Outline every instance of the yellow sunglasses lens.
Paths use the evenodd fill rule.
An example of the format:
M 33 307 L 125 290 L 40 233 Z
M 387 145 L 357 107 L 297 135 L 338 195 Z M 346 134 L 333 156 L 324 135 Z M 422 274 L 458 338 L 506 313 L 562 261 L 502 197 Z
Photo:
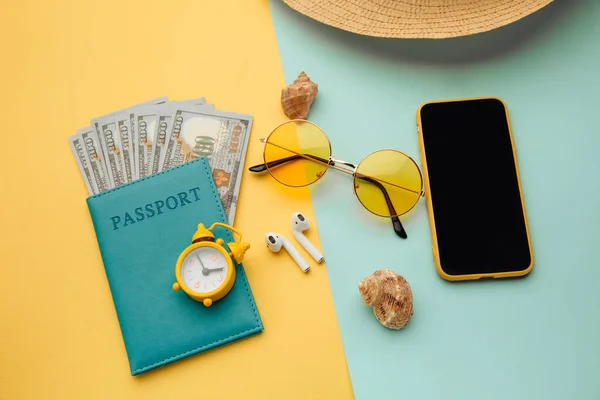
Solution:
M 377 215 L 387 217 L 401 215 L 412 209 L 419 199 L 422 189 L 422 177 L 419 169 L 415 162 L 405 154 L 395 150 L 381 150 L 368 155 L 357 167 L 354 179 L 354 186 L 356 195 L 365 208 Z
M 283 184 L 296 187 L 305 186 L 315 182 L 326 172 L 331 154 L 331 150 L 329 140 L 323 131 L 316 125 L 307 121 L 293 120 L 285 123 L 276 128 L 267 139 L 264 151 L 264 160 L 271 175 L 278 181 Z

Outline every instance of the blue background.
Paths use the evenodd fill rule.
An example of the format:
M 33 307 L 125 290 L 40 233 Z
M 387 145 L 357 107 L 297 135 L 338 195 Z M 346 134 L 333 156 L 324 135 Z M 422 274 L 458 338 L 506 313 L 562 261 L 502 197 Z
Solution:
M 396 148 L 419 160 L 415 115 L 420 103 L 431 100 L 486 96 L 500 96 L 509 106 L 535 258 L 534 271 L 525 279 L 454 283 L 444 281 L 435 273 L 425 201 L 402 219 L 410 238 L 402 240 L 394 235 L 389 221 L 372 216 L 355 200 L 350 177 L 332 171 L 311 189 L 312 197 L 354 392 L 357 398 L 558 399 L 600 399 L 600 259 L 597 252 L 600 197 L 600 130 L 597 123 L 600 112 L 600 2 L 593 0 L 556 2 L 524 20 L 489 33 L 441 41 L 384 39 L 364 37 L 331 28 L 300 15 L 278 0 L 270 0 L 286 81 L 292 82 L 303 69 L 319 86 L 319 93 L 309 119 L 320 125 L 331 138 L 334 157 L 356 163 L 374 149 Z M 405 276 L 413 288 L 415 313 L 409 325 L 401 331 L 386 330 L 376 321 L 370 308 L 363 305 L 357 287 L 358 282 L 378 268 L 394 269 Z M 477 193 L 465 188 L 464 201 L 478 202 Z

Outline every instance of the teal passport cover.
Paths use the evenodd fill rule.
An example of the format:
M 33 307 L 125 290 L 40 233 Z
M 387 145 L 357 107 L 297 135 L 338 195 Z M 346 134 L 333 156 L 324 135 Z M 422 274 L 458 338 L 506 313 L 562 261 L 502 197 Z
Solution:
M 235 284 L 227 296 L 208 307 L 189 298 L 183 291 L 175 292 L 172 288 L 175 278 L 175 265 L 180 253 L 189 245 L 199 222 L 209 226 L 216 221 L 228 223 L 206 158 L 199 159 L 88 198 L 88 204 L 126 349 L 132 376 L 195 354 L 242 339 L 262 331 L 263 327 L 243 267 L 238 265 Z M 219 227 L 214 230 L 215 236 L 223 238 L 226 243 L 233 241 L 231 231 Z

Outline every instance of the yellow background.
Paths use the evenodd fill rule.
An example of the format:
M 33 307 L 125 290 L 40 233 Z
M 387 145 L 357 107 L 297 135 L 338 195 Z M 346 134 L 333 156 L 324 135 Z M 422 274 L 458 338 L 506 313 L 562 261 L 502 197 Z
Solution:
M 305 276 L 286 254 L 270 254 L 263 243 L 264 232 L 272 230 L 291 237 L 290 220 L 293 211 L 303 211 L 314 224 L 308 238 L 319 243 L 308 191 L 284 188 L 269 178 L 244 174 L 235 225 L 253 245 L 244 264 L 266 330 L 261 335 L 131 378 L 125 350 L 85 200 L 87 193 L 67 140 L 77 129 L 88 125 L 91 118 L 165 94 L 175 101 L 203 96 L 220 109 L 252 114 L 255 118 L 245 167 L 260 162 L 263 146 L 258 140 L 284 119 L 279 103 L 280 88 L 285 85 L 267 0 L 214 1 L 192 0 L 154 1 L 34 1 L 2 2 L 0 20 L 2 144 L 0 148 L 0 228 L 2 236 L 0 254 L 0 399 L 46 399 L 175 398 L 190 394 L 192 398 L 350 398 L 352 393 L 325 267 L 316 265 Z

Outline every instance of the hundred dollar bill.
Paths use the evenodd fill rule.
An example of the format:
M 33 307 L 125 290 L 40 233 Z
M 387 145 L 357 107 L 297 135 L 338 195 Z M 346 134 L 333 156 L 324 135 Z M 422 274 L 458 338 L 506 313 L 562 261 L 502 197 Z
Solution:
M 133 167 L 134 179 L 137 179 L 141 177 L 140 175 L 138 159 L 139 155 L 138 154 L 138 142 L 135 123 L 135 113 L 133 108 L 125 113 L 127 117 L 131 147 L 133 155 Z
M 104 161 L 100 152 L 100 144 L 94 128 L 90 127 L 88 127 L 77 130 L 77 134 L 82 140 L 90 164 L 90 168 L 92 172 L 98 193 L 104 192 L 112 187 L 108 178 Z
M 179 108 L 174 111 L 172 118 L 173 127 L 168 140 L 163 169 L 171 168 L 202 156 L 206 156 L 213 172 L 213 177 L 230 224 L 233 224 L 247 145 L 253 120 L 253 116 L 219 111 L 201 111 L 188 108 Z
M 125 165 L 123 155 L 123 148 L 120 135 L 117 129 L 114 116 L 105 118 L 92 120 L 98 131 L 98 136 L 100 144 L 104 152 L 106 169 L 108 173 L 108 177 L 114 188 L 122 185 L 127 182 L 127 174 L 125 170 Z
M 201 106 L 205 104 L 205 99 L 203 98 L 189 100 L 165 103 L 158 106 L 157 119 L 155 127 L 156 131 L 153 136 L 157 139 L 153 143 L 151 157 L 151 170 L 148 174 L 153 174 L 161 171 L 166 149 L 166 140 L 172 126 L 172 115 L 176 108 Z M 214 106 L 210 105 L 205 108 L 209 110 L 214 109 Z
M 130 127 L 129 118 L 127 113 L 121 113 L 114 116 L 115 127 L 119 135 L 122 148 L 122 159 L 125 169 L 126 182 L 130 182 L 137 179 L 134 162 L 134 156 L 130 131 Z
M 151 159 L 153 144 L 155 142 L 157 116 L 159 110 L 157 106 L 150 106 L 146 107 L 139 107 L 134 110 L 133 125 L 135 130 L 136 138 L 137 167 L 139 178 L 142 178 L 151 174 L 152 167 L 151 163 Z
M 83 141 L 80 135 L 75 134 L 69 138 L 69 142 L 74 155 L 77 162 L 85 184 L 88 191 L 90 195 L 94 195 L 98 193 L 93 173 L 91 169 L 91 164 L 87 155 Z

